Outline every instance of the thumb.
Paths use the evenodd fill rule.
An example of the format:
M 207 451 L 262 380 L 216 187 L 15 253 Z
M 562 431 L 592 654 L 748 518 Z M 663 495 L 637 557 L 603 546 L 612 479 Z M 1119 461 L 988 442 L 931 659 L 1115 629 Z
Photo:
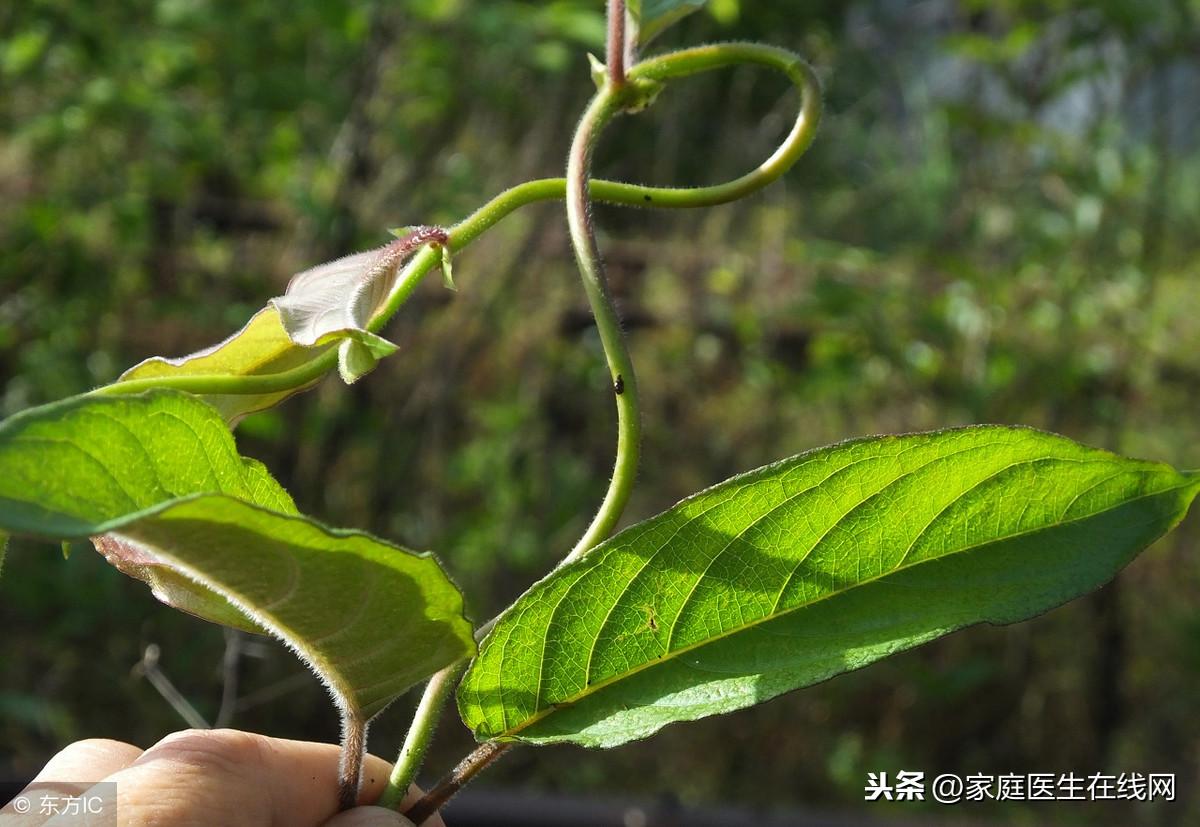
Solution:
M 324 827 L 414 827 L 411 821 L 393 810 L 372 806 L 361 806 L 340 813 L 325 823 Z

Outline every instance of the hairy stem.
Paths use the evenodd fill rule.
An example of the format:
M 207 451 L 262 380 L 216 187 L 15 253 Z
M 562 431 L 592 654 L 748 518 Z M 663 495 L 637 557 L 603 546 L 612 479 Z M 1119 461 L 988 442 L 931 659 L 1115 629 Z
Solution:
M 420 767 L 437 722 L 454 689 L 470 661 L 465 658 L 442 669 L 434 675 L 426 686 L 401 750 L 380 800 L 380 806 L 396 808 L 401 804 Z M 473 635 L 480 642 L 497 622 L 497 617 L 480 626 Z
M 367 722 L 359 716 L 343 712 L 341 750 L 339 765 L 338 792 L 339 810 L 346 810 L 355 806 L 357 802 L 366 743 Z
M 625 0 L 608 0 L 607 10 L 608 26 L 606 59 L 609 85 L 614 89 L 619 89 L 626 83 L 626 5 Z
M 586 166 L 600 126 L 613 116 L 612 80 L 604 93 L 590 105 L 571 155 L 574 187 L 564 177 L 528 181 L 504 191 L 448 231 L 446 245 L 453 253 L 462 249 L 513 212 L 525 205 L 573 196 L 573 241 L 582 229 L 583 259 L 599 264 L 590 230 L 587 198 L 617 205 L 678 209 L 703 208 L 738 200 L 768 185 L 785 173 L 811 145 L 822 111 L 819 82 L 810 67 L 794 53 L 776 47 L 745 43 L 730 43 L 691 48 L 642 61 L 625 73 L 626 81 L 662 82 L 738 64 L 758 65 L 781 72 L 797 87 L 802 97 L 799 115 L 783 143 L 757 168 L 736 179 L 721 184 L 688 188 L 647 186 L 587 178 Z M 304 389 L 337 365 L 337 347 L 314 348 L 312 361 L 287 371 L 257 375 L 203 374 L 146 378 L 111 384 L 91 391 L 95 394 L 127 394 L 158 388 L 172 388 L 197 394 L 260 394 Z M 613 490 L 630 482 L 637 452 L 636 385 L 632 369 L 621 368 L 622 354 L 606 345 L 616 395 L 619 415 L 625 417 L 626 450 L 618 455 L 618 468 L 601 512 L 571 555 L 575 556 L 612 527 L 604 525 L 623 503 Z M 449 666 L 430 681 L 385 795 L 398 802 L 407 790 L 400 782 L 416 773 L 436 720 L 466 662 Z M 406 264 L 385 304 L 367 326 L 373 333 L 382 329 L 427 274 L 441 264 L 440 252 L 425 246 Z M 598 266 L 585 278 L 590 298 L 595 295 L 602 305 L 601 333 L 616 337 L 621 351 L 620 328 Z M 472 776 L 497 756 L 493 756 L 473 769 Z M 625 459 L 626 477 L 619 477 L 622 455 Z M 480 628 L 480 637 L 492 624 Z
M 384 792 L 379 801 L 378 806 L 394 809 L 399 806 L 415 778 L 430 742 L 441 712 L 469 662 L 465 659 L 441 670 L 431 678 L 423 694 Z
M 481 771 L 490 765 L 511 747 L 512 743 L 487 742 L 479 746 L 467 756 L 444 778 L 429 792 L 403 814 L 414 823 L 419 826 L 449 800 Z
M 602 130 L 618 111 L 619 101 L 617 90 L 610 83 L 595 97 L 585 113 L 575 134 L 568 161 L 566 203 L 571 238 L 587 297 L 596 322 L 614 390 L 618 421 L 618 437 L 614 469 L 609 486 L 598 512 L 564 562 L 569 562 L 588 551 L 609 534 L 621 515 L 633 487 L 640 453 L 640 411 L 636 376 L 617 312 L 610 293 L 592 222 L 587 183 L 593 151 Z
M 617 315 L 608 291 L 590 218 L 587 184 L 591 153 L 600 130 L 616 111 L 614 96 L 602 93 L 588 110 L 577 130 L 569 158 L 566 186 L 567 208 L 573 242 L 588 298 L 599 328 L 617 399 L 619 430 L 616 473 L 598 516 L 584 537 L 603 536 L 615 522 L 628 497 L 637 465 L 639 432 L 636 381 Z M 402 798 L 414 778 L 439 715 L 451 691 L 467 665 L 465 661 L 446 668 L 434 676 L 426 687 L 380 805 L 393 808 Z M 457 792 L 468 781 L 504 751 L 508 745 L 484 744 L 464 759 L 454 771 L 406 814 L 418 825 Z M 609 42 L 610 69 L 616 65 L 620 83 L 624 83 L 624 2 L 609 2 L 610 33 Z M 617 35 L 619 56 L 614 64 L 612 22 L 618 14 L 622 24 Z M 611 77 L 606 89 L 615 87 Z
M 668 208 L 699 208 L 733 201 L 770 183 L 784 173 L 810 146 L 822 111 L 819 85 L 811 69 L 795 54 L 777 48 L 748 44 L 728 44 L 687 50 L 641 63 L 630 74 L 660 81 L 740 63 L 756 64 L 779 70 L 790 78 L 802 94 L 801 110 L 785 142 L 762 165 L 738 179 L 720 185 L 695 188 L 650 187 L 602 180 L 584 182 L 592 199 L 614 204 Z M 401 801 L 418 768 L 434 724 L 466 662 L 447 667 L 429 682 L 384 795 L 392 806 Z M 460 250 L 512 212 L 527 204 L 564 197 L 568 188 L 566 179 L 545 179 L 525 183 L 501 193 L 449 231 L 448 244 L 453 251 Z M 376 318 L 379 328 L 397 310 L 423 276 L 437 265 L 439 258 L 434 251 L 421 250 L 400 276 L 387 305 Z M 619 385 L 618 406 L 636 379 L 630 369 L 628 377 L 614 378 L 614 393 Z M 492 625 L 487 623 L 480 631 L 479 638 Z M 585 197 L 583 215 L 587 215 Z
M 601 131 L 620 109 L 623 102 L 622 89 L 610 83 L 593 98 L 575 134 L 568 165 L 566 201 L 572 241 L 589 301 L 596 320 L 613 383 L 618 415 L 618 441 L 613 475 L 599 510 L 581 538 L 563 562 L 569 562 L 583 555 L 606 537 L 615 526 L 628 500 L 634 482 L 640 451 L 639 397 L 633 366 L 610 294 L 592 224 L 587 181 L 593 152 Z M 815 80 L 805 64 L 797 59 L 795 65 L 803 66 L 804 96 L 801 114 L 787 142 L 757 170 L 725 186 L 736 192 L 746 185 L 761 186 L 761 179 L 777 177 L 793 163 L 791 141 L 801 144 L 800 153 L 808 147 L 805 141 L 806 110 L 820 105 Z M 680 66 L 663 68 L 657 61 L 648 61 L 645 68 L 638 66 L 630 75 L 631 80 L 664 81 L 682 70 Z M 686 73 L 711 68 L 706 61 L 723 55 L 723 47 L 701 47 L 710 50 L 707 55 L 700 50 L 689 50 L 695 62 L 694 68 L 682 67 Z

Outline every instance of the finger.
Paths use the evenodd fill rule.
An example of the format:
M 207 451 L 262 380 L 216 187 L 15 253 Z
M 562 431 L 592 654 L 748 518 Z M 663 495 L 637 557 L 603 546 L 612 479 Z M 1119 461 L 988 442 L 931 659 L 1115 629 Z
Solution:
M 339 814 L 327 822 L 323 827 L 414 827 L 412 822 L 395 811 L 381 807 L 369 806 L 361 806 Z
M 392 767 L 390 763 L 379 757 L 369 754 L 364 757 L 358 803 L 360 805 L 367 805 L 374 804 L 381 796 L 387 784 Z
M 105 739 L 90 739 L 73 743 L 52 757 L 34 779 L 33 783 L 65 783 L 76 782 L 89 785 L 100 781 L 132 764 L 144 752 L 139 748 L 127 743 Z
M 14 801 L 14 807 L 18 799 L 40 801 L 37 791 L 65 796 L 75 796 L 84 793 L 89 787 L 128 766 L 142 754 L 142 750 L 132 745 L 107 739 L 90 739 L 70 744 L 50 759 L 31 783 Z M 47 823 L 47 817 L 39 808 L 25 816 L 16 815 L 17 820 L 13 826 L 24 825 L 31 827 Z M 21 810 L 6 807 L 0 817 L 6 824 Z
M 339 749 L 334 745 L 285 740 L 231 730 L 191 730 L 168 736 L 110 779 L 117 782 L 118 804 L 130 823 L 167 823 L 181 827 L 207 827 L 214 823 L 234 827 L 276 823 L 308 827 L 322 824 L 336 814 Z M 364 799 L 376 800 L 386 782 L 390 766 L 378 757 L 368 756 L 364 762 Z

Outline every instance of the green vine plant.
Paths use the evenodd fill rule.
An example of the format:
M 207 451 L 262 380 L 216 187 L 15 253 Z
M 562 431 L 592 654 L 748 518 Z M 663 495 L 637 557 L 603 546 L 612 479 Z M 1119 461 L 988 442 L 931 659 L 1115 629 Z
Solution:
M 1096 589 L 1182 519 L 1200 490 L 1200 474 L 1085 447 L 1064 437 L 1021 427 L 989 426 L 859 439 L 819 448 L 727 480 L 613 536 L 636 476 L 640 446 L 639 388 L 592 228 L 591 201 L 641 208 L 703 208 L 747 198 L 785 174 L 812 144 L 821 115 L 820 83 L 806 61 L 783 48 L 751 43 L 710 44 L 640 59 L 639 51 L 662 29 L 704 4 L 695 0 L 609 0 L 606 62 L 592 58 L 597 92 L 582 117 L 570 150 L 566 178 L 529 181 L 505 191 L 454 226 L 401 229 L 389 245 L 312 268 L 223 343 L 180 359 L 151 358 L 90 393 L 20 413 L 0 424 L 0 527 L 9 534 L 62 542 L 89 539 L 113 566 L 148 583 L 159 600 L 211 622 L 276 637 L 292 649 L 326 685 L 344 723 L 340 777 L 328 783 L 344 809 L 357 801 L 368 723 L 407 689 L 428 682 L 380 803 L 397 809 L 419 769 L 438 719 L 451 697 L 480 745 L 406 813 L 418 824 L 512 745 L 566 743 L 608 748 L 648 736 L 669 724 L 737 710 L 859 667 L 973 624 L 1020 622 Z M 592 523 L 560 564 L 494 620 L 476 627 L 464 616 L 462 596 L 438 559 L 356 531 L 331 528 L 302 514 L 261 463 L 239 456 L 231 431 L 243 416 L 275 406 L 336 370 L 350 384 L 396 350 L 381 331 L 423 278 L 438 268 L 452 288 L 451 260 L 487 230 L 524 205 L 565 198 L 571 240 L 607 361 L 619 423 L 612 480 Z M 651 187 L 591 178 L 591 157 L 602 133 L 617 116 L 647 109 L 667 86 L 690 76 L 745 64 L 781 73 L 799 90 L 799 115 L 783 143 L 761 166 L 728 183 L 698 188 Z

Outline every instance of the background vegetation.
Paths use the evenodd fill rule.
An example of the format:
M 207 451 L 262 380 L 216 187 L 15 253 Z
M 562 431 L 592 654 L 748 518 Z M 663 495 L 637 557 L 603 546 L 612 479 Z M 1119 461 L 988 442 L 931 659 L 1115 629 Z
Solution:
M 763 38 L 807 53 L 827 82 L 828 117 L 812 151 L 783 182 L 744 204 L 687 214 L 598 209 L 605 251 L 642 377 L 646 430 L 644 470 L 628 518 L 636 520 L 731 474 L 844 437 L 980 422 L 1025 423 L 1134 455 L 1200 468 L 1200 106 L 1200 4 L 1193 0 L 1073 2 L 953 0 L 778 3 L 717 0 L 663 40 Z M 297 0 L 289 5 L 172 0 L 96 4 L 26 0 L 0 7 L 0 405 L 3 415 L 100 385 L 149 355 L 181 355 L 225 338 L 302 268 L 386 240 L 385 227 L 455 221 L 505 185 L 562 172 L 570 131 L 591 90 L 583 53 L 603 47 L 602 2 L 491 0 Z M 1020 627 L 976 629 L 737 715 L 691 724 L 612 752 L 523 748 L 480 783 L 533 789 L 677 796 L 690 803 L 920 814 L 920 805 L 862 803 L 866 772 L 1178 772 L 1180 801 L 1169 807 L 980 804 L 959 813 L 1020 823 L 1183 824 L 1200 814 L 1200 523 L 1193 519 L 1099 593 Z M 567 243 L 562 211 L 549 204 L 516 215 L 456 261 L 457 295 L 430 278 L 387 332 L 404 350 L 350 390 L 335 380 L 241 426 L 240 446 L 267 462 L 306 513 L 441 553 L 483 619 L 513 598 L 571 546 L 604 491 L 614 435 L 605 369 Z M 184 723 L 133 667 L 147 644 L 161 646 L 163 671 L 210 720 L 229 689 L 236 726 L 283 736 L 334 740 L 337 720 L 322 690 L 289 653 L 268 642 L 244 641 L 236 670 L 227 669 L 223 631 L 170 611 L 83 546 L 65 563 L 54 548 L 16 542 L 0 583 L 0 776 L 24 779 L 67 740 L 99 735 L 148 744 Z M 660 184 L 718 182 L 759 162 L 784 132 L 796 105 L 777 80 L 747 70 L 676 85 L 645 116 L 622 120 L 598 156 L 598 174 Z M 403 734 L 409 698 L 372 728 L 372 750 L 390 757 Z M 460 726 L 447 723 L 428 770 L 440 773 L 468 747 Z

